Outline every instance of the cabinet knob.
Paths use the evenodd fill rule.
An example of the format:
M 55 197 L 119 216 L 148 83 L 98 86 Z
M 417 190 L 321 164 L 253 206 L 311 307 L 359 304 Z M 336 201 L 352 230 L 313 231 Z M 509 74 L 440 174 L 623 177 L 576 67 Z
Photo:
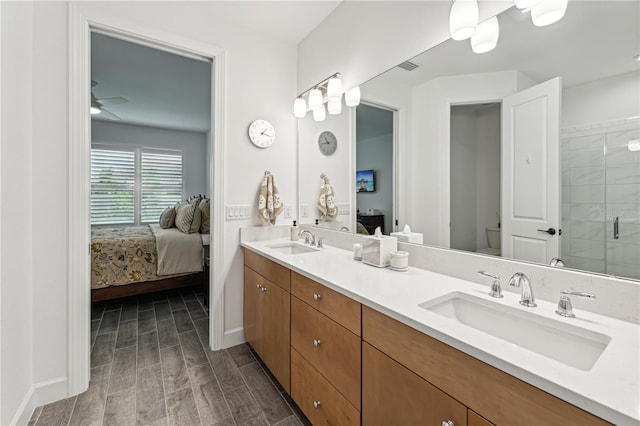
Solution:
M 321 295 L 316 293 L 313 294 L 313 298 L 315 301 L 319 301 L 321 299 Z
M 262 288 L 262 285 L 261 284 L 257 284 L 256 287 L 258 289 Z
M 267 288 L 263 286 L 262 285 L 260 289 L 262 293 L 263 292 L 266 292 L 267 290 Z
M 319 347 L 321 343 L 321 340 L 319 339 L 313 339 L 313 346 L 315 347 Z
M 320 401 L 314 401 L 313 404 L 314 409 L 318 409 L 320 407 L 321 403 Z
M 442 421 L 441 425 L 444 426 L 455 426 L 454 422 L 451 420 L 445 420 L 443 421 Z

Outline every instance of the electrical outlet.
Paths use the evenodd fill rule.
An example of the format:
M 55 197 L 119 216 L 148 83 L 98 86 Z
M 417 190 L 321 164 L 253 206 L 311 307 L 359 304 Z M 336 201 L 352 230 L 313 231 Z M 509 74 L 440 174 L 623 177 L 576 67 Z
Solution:
M 291 218 L 291 206 L 285 205 L 284 208 L 284 218 L 287 219 Z
M 309 207 L 307 204 L 303 204 L 302 206 L 301 204 L 301 212 L 300 216 L 304 218 L 304 217 L 308 217 L 308 211 Z
M 344 203 L 340 204 L 339 202 L 338 207 L 338 214 L 341 215 L 348 215 L 350 211 L 350 206 L 348 203 Z

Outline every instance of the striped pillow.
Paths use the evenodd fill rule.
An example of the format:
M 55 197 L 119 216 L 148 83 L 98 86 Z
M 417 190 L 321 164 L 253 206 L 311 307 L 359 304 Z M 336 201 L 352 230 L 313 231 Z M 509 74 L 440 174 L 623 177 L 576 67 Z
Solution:
M 210 232 L 210 200 L 204 197 L 199 204 L 199 208 L 201 212 L 201 222 L 200 233 L 206 234 Z
M 198 204 L 192 204 L 187 202 L 183 202 L 176 206 L 176 213 L 175 224 L 178 229 L 184 233 L 193 233 L 199 230 L 201 222 L 201 213 Z
M 167 207 L 163 212 L 160 217 L 159 224 L 161 228 L 166 229 L 170 228 L 175 227 L 175 221 L 176 211 L 174 207 Z

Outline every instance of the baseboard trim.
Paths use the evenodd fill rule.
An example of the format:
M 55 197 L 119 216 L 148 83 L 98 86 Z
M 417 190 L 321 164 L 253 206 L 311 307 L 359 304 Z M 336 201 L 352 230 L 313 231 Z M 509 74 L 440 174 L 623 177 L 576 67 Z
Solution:
M 223 341 L 223 348 L 227 348 L 229 347 L 238 345 L 246 342 L 242 326 L 237 328 L 225 331 Z
M 11 422 L 12 425 L 27 425 L 36 407 L 52 402 L 63 399 L 68 397 L 68 378 L 65 376 L 46 381 L 40 382 L 33 385 L 28 390 Z

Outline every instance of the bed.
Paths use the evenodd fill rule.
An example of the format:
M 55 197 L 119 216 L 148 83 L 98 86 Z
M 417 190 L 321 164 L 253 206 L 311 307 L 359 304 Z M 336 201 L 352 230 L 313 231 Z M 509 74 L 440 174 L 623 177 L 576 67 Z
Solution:
M 206 278 L 203 271 L 203 247 L 208 246 L 208 234 L 184 234 L 175 228 L 163 229 L 156 225 L 125 225 L 119 226 L 92 227 L 91 240 L 91 278 L 92 302 L 136 295 L 163 290 L 204 284 Z

